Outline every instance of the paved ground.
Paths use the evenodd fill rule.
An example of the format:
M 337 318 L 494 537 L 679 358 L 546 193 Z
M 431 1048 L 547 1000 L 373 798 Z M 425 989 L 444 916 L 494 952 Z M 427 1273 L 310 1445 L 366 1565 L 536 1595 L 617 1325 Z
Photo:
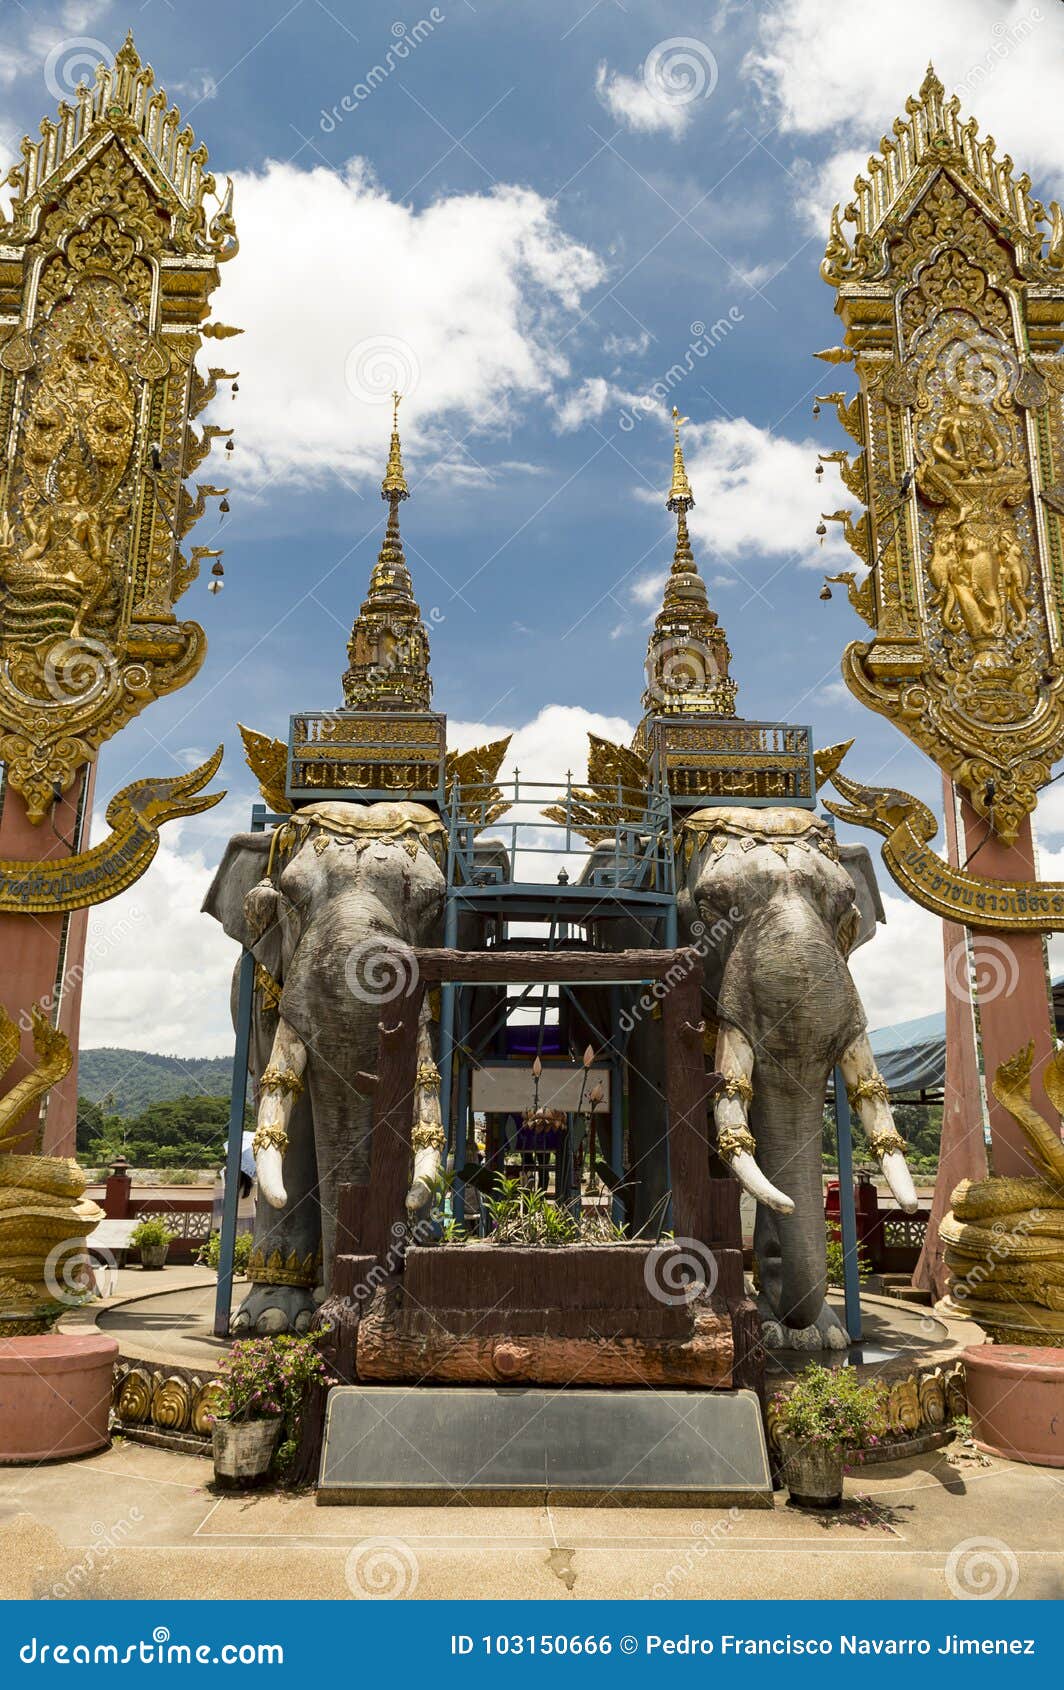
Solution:
M 60 1466 L 0 1470 L 0 1597 L 341 1597 L 389 1594 L 423 1598 L 885 1597 L 924 1598 L 987 1593 L 1046 1599 L 1064 1598 L 1064 1549 L 1060 1548 L 1064 1474 L 972 1457 L 952 1466 L 945 1452 L 866 1470 L 848 1480 L 845 1510 L 829 1517 L 793 1510 L 780 1496 L 773 1511 L 514 1508 L 319 1508 L 311 1495 L 216 1495 L 206 1459 L 120 1442 L 99 1456 Z

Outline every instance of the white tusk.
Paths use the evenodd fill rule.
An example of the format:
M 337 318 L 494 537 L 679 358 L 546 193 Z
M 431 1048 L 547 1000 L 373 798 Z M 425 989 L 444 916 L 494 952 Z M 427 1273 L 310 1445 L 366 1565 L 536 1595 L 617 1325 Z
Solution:
M 717 1129 L 719 1151 L 745 1189 L 759 1202 L 781 1213 L 788 1214 L 794 1211 L 794 1202 L 770 1183 L 756 1162 L 748 1121 L 748 1106 L 753 1094 L 754 1051 L 745 1035 L 733 1026 L 721 1025 L 716 1042 L 715 1065 L 724 1078 L 724 1085 L 714 1101 L 714 1117 Z
M 442 1126 L 439 1091 L 440 1076 L 434 1060 L 427 994 L 422 1008 L 418 1031 L 418 1062 L 414 1101 L 414 1120 L 411 1139 L 414 1154 L 412 1182 L 405 1200 L 408 1217 L 413 1218 L 429 1209 L 438 1177 L 445 1140 Z
M 271 1207 L 280 1208 L 288 1202 L 283 1175 L 283 1157 L 288 1141 L 288 1126 L 295 1101 L 303 1089 L 303 1076 L 307 1061 L 307 1049 L 293 1028 L 281 1017 L 278 1022 L 269 1061 L 259 1080 L 259 1103 L 253 1147 L 260 1193 Z
M 273 1208 L 281 1208 L 287 1203 L 287 1195 L 283 1180 L 283 1162 L 281 1152 L 277 1147 L 271 1145 L 263 1148 L 256 1156 L 256 1169 L 259 1193 Z
M 861 1033 L 840 1057 L 839 1067 L 871 1149 L 877 1158 L 892 1195 L 905 1213 L 914 1213 L 918 1208 L 918 1200 L 891 1109 L 886 1085 L 879 1071 L 866 1033 Z
M 899 1151 L 888 1151 L 881 1159 L 880 1163 L 884 1176 L 895 1199 L 904 1212 L 913 1213 L 917 1211 L 919 1204 L 912 1177 L 903 1154 Z
M 750 1195 L 760 1203 L 782 1214 L 792 1214 L 795 1207 L 793 1200 L 777 1189 L 768 1180 L 749 1151 L 739 1150 L 730 1155 L 722 1153 L 737 1178 Z

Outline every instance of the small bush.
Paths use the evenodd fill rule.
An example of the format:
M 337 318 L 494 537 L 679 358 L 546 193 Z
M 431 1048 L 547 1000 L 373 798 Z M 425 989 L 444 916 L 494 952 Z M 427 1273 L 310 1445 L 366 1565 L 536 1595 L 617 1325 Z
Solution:
M 800 1443 L 836 1447 L 858 1447 L 878 1444 L 887 1427 L 887 1390 L 875 1381 L 864 1382 L 852 1368 L 828 1369 L 817 1363 L 812 1363 L 802 1371 L 791 1391 L 778 1393 L 772 1398 L 779 1433 Z
M 829 1287 L 840 1289 L 844 1287 L 844 1253 L 841 1239 L 838 1235 L 835 1223 L 827 1222 L 826 1254 L 827 1258 L 827 1282 Z M 871 1275 L 871 1264 L 863 1245 L 857 1244 L 857 1261 L 859 1282 L 864 1283 Z
M 205 1265 L 217 1273 L 220 1263 L 221 1235 L 219 1231 L 213 1231 L 197 1252 L 196 1262 L 200 1265 Z M 251 1232 L 244 1231 L 237 1234 L 234 1243 L 233 1269 L 236 1274 L 246 1274 L 253 1246 L 253 1236 Z

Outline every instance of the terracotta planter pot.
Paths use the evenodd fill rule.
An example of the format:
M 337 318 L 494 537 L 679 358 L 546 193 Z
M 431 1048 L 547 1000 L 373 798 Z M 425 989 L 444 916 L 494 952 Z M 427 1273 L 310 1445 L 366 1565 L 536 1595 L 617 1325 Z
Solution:
M 143 1269 L 158 1270 L 164 1267 L 168 1251 L 169 1244 L 143 1245 L 139 1246 L 140 1261 Z
M 801 1443 L 783 1436 L 780 1441 L 782 1474 L 792 1501 L 801 1506 L 820 1508 L 838 1507 L 842 1502 L 844 1461 L 842 1449 L 823 1445 Z
M 215 1420 L 212 1430 L 212 1443 L 215 1477 L 221 1484 L 246 1488 L 261 1482 L 268 1473 L 281 1429 L 281 1417 L 243 1421 Z

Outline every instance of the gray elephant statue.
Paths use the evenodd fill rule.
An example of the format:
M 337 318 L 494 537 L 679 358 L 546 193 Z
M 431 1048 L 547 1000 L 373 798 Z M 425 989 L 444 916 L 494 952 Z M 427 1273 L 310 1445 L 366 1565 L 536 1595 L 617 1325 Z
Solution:
M 864 846 L 839 846 L 831 826 L 811 811 L 789 807 L 712 807 L 689 813 L 677 833 L 679 940 L 701 952 L 707 1024 L 716 1021 L 714 1066 L 725 1078 L 713 1104 L 719 1153 L 757 1204 L 754 1240 L 764 1338 L 769 1347 L 843 1348 L 849 1339 L 826 1300 L 826 1253 L 821 1147 L 825 1095 L 834 1067 L 839 1066 L 862 1128 L 899 1205 L 910 1213 L 918 1204 L 883 1082 L 867 1039 L 865 1016 L 846 960 L 856 946 L 872 936 L 883 913 L 871 860 Z M 627 1045 L 630 1211 L 635 1230 L 661 1217 L 668 1194 L 660 1022 L 648 1006 L 629 996 L 622 1019 Z M 614 947 L 662 943 L 661 932 L 616 919 L 596 925 L 597 942 Z M 592 856 L 589 872 L 609 861 L 608 848 Z
M 381 1009 L 407 989 L 415 964 L 411 949 L 442 942 L 447 835 L 435 811 L 413 801 L 369 803 L 319 802 L 300 809 L 269 833 L 244 833 L 231 839 L 202 906 L 256 961 L 249 1062 L 256 1108 L 255 1152 L 259 1194 L 250 1271 L 253 1287 L 233 1319 L 234 1331 L 305 1331 L 325 1290 L 334 1249 L 338 1186 L 368 1178 L 372 1106 L 356 1077 L 376 1068 Z M 412 1219 L 425 1214 L 444 1145 L 430 1083 L 415 1102 L 419 1123 L 407 1210 Z M 476 852 L 498 875 L 509 867 L 503 848 L 489 841 Z M 431 1078 L 431 1029 L 422 1027 L 423 1050 Z

